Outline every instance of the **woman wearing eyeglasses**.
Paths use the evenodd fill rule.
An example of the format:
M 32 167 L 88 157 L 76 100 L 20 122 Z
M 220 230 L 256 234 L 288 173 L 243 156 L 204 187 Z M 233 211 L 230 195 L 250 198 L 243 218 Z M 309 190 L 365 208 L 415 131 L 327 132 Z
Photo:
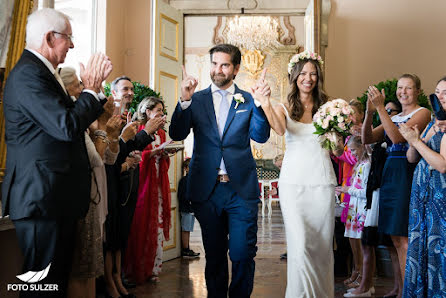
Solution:
M 418 105 L 418 98 L 421 88 L 420 80 L 416 75 L 404 74 L 398 79 L 396 94 L 402 108 L 402 112 L 394 116 L 390 117 L 384 105 L 385 99 L 384 89 L 380 91 L 374 86 L 369 86 L 368 91 L 367 109 L 362 132 L 362 139 L 365 144 L 370 144 L 386 139 L 388 156 L 383 171 L 380 190 L 379 209 L 378 231 L 386 235 L 390 235 L 397 252 L 401 276 L 400 281 L 404 280 L 404 272 L 408 241 L 408 229 L 409 203 L 412 177 L 415 166 L 407 161 L 406 155 L 409 145 L 398 130 L 399 124 L 404 123 L 409 127 L 417 126 L 419 130 L 423 130 L 430 121 L 430 111 Z M 372 130 L 372 119 L 375 112 L 379 115 L 382 124 Z M 394 295 L 402 295 L 400 287 L 397 293 L 388 293 Z

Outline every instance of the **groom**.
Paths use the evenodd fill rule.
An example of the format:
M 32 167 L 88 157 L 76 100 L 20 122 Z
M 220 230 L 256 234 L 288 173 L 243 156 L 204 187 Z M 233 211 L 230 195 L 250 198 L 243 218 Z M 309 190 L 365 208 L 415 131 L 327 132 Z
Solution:
M 187 197 L 191 200 L 195 215 L 201 226 L 206 259 L 205 275 L 208 292 L 208 297 L 227 297 L 228 287 L 228 264 L 227 255 L 228 249 L 232 264 L 232 280 L 229 289 L 229 297 L 249 297 L 252 291 L 255 267 L 257 220 L 259 190 L 255 162 L 252 156 L 250 145 L 250 139 L 262 144 L 269 139 L 270 127 L 259 103 L 255 103 L 251 95 L 237 87 L 233 82 L 240 68 L 241 54 L 237 47 L 227 44 L 219 44 L 210 49 L 211 70 L 210 75 L 213 83 L 207 89 L 194 93 L 198 81 L 187 74 L 183 66 L 183 80 L 181 86 L 182 96 L 173 114 L 169 131 L 170 137 L 174 140 L 184 140 L 192 128 L 194 133 L 194 150 L 189 168 L 188 190 Z M 267 86 L 266 94 L 270 92 Z

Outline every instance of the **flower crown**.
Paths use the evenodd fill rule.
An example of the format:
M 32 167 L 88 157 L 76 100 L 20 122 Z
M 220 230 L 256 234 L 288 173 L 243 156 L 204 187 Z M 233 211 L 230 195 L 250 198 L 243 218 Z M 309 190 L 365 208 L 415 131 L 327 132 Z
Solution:
M 316 53 L 308 51 L 303 51 L 303 52 L 296 54 L 292 57 L 288 65 L 288 73 L 291 74 L 292 69 L 293 69 L 297 62 L 298 62 L 301 60 L 314 60 L 318 62 L 320 66 L 322 66 L 324 62 L 323 61 L 321 57 L 321 56 Z

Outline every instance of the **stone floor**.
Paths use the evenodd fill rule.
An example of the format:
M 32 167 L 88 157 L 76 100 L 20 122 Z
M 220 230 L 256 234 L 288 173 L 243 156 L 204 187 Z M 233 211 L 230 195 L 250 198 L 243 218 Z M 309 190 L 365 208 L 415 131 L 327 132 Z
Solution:
M 272 218 L 262 218 L 259 214 L 258 228 L 258 251 L 256 259 L 256 268 L 254 286 L 252 297 L 257 297 L 261 298 L 266 297 L 284 297 L 286 286 L 286 261 L 280 260 L 279 255 L 286 251 L 286 247 L 284 227 L 279 206 L 274 206 Z M 200 228 L 196 221 L 195 230 L 191 235 L 191 241 L 190 245 L 193 250 L 202 254 L 200 258 L 191 260 L 179 258 L 163 263 L 163 271 L 160 277 L 160 282 L 156 284 L 147 282 L 131 291 L 139 298 L 146 297 L 160 298 L 193 297 L 206 297 L 207 293 L 204 275 L 205 261 Z M 392 278 L 379 278 L 375 279 L 376 297 L 379 297 L 389 292 L 392 286 Z M 346 277 L 337 277 L 335 287 L 335 297 L 342 297 L 346 290 L 342 282 Z

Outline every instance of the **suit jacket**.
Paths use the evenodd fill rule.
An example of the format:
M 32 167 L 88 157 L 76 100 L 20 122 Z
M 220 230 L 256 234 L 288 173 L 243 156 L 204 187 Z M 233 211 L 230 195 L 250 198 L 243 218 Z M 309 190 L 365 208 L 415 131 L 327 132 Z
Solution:
M 255 106 L 254 101 L 251 95 L 235 86 L 235 94 L 241 93 L 245 101 L 235 109 L 236 101 L 232 100 L 222 138 L 220 140 L 212 98 L 211 87 L 195 93 L 192 97 L 192 103 L 187 109 L 182 110 L 179 102 L 173 114 L 169 130 L 170 137 L 174 140 L 182 140 L 186 138 L 192 128 L 194 132 L 194 146 L 193 155 L 189 167 L 189 177 L 187 182 L 188 198 L 193 202 L 205 201 L 209 198 L 216 183 L 221 159 L 223 157 L 232 188 L 244 199 L 258 199 L 259 192 L 256 168 L 256 164 L 253 158 L 250 145 L 250 139 L 262 144 L 268 140 L 270 132 L 270 127 L 262 109 Z
M 103 111 L 101 103 L 92 95 L 86 92 L 81 93 L 80 97 L 76 102 L 72 101 L 43 62 L 26 49 L 7 79 L 4 92 L 5 137 L 7 148 L 6 173 L 2 187 L 3 215 L 9 215 L 13 220 L 31 217 L 45 217 L 50 218 L 63 217 L 82 218 L 88 210 L 90 199 L 91 171 L 84 138 L 84 132 L 88 127 Z

